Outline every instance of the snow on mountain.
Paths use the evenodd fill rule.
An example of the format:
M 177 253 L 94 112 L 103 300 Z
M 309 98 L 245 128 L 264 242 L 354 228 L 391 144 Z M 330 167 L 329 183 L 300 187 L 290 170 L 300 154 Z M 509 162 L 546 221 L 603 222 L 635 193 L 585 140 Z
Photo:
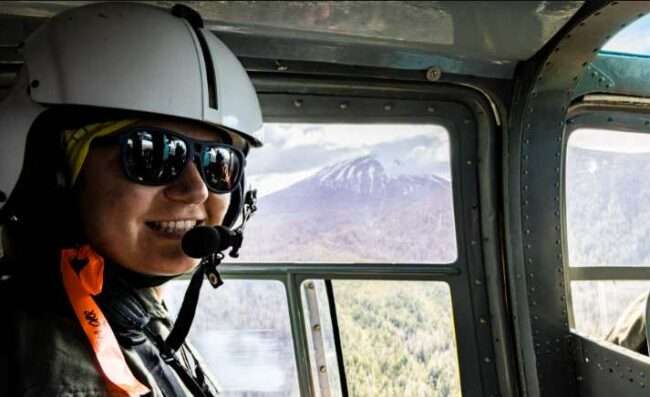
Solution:
M 335 260 L 376 261 L 408 260 L 415 261 L 452 261 L 455 256 L 455 239 L 451 185 L 446 179 L 431 175 L 388 175 L 380 162 L 370 155 L 332 165 L 297 183 L 260 199 L 258 211 L 249 223 L 242 260 L 264 259 L 269 260 Z

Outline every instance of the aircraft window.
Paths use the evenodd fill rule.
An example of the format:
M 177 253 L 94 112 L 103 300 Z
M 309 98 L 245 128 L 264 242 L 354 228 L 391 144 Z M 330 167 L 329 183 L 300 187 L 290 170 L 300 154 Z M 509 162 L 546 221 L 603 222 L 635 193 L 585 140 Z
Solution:
M 252 262 L 343 262 L 388 263 L 453 263 L 457 257 L 451 178 L 449 135 L 445 128 L 439 125 L 407 124 L 334 124 L 266 123 L 265 128 L 265 147 L 250 154 L 246 181 L 258 189 L 259 209 L 247 226 L 241 260 Z
M 650 56 L 650 40 L 646 39 L 650 36 L 650 16 L 644 16 L 619 32 L 603 46 L 601 51 L 606 52 L 612 52 L 633 55 Z
M 573 327 L 578 331 L 599 339 L 604 339 L 630 348 L 639 352 L 647 352 L 643 327 L 633 323 L 644 314 L 647 294 L 650 289 L 650 281 L 642 281 L 646 270 L 641 268 L 650 266 L 650 225 L 647 221 L 650 217 L 650 178 L 650 135 L 646 134 L 611 130 L 582 128 L 574 131 L 569 137 L 566 156 L 566 181 L 565 186 L 568 254 L 570 268 Z M 635 281 L 620 279 L 625 277 L 636 278 Z
M 586 266 L 650 266 L 650 222 L 650 200 L 650 135 L 646 134 L 594 129 L 577 129 L 569 137 L 566 159 L 566 211 L 569 263 L 571 267 Z
M 609 335 L 616 323 L 630 317 L 623 315 L 627 309 L 634 311 L 636 306 L 642 311 L 645 307 L 645 297 L 650 290 L 650 281 L 631 281 L 610 280 L 606 281 L 575 281 L 571 282 L 575 329 L 583 333 L 599 339 L 604 339 Z M 637 300 L 642 306 L 632 304 Z
M 227 279 L 223 285 L 216 291 L 206 282 L 201 292 L 200 302 L 189 336 L 190 343 L 199 351 L 221 388 L 220 392 L 227 396 L 275 395 L 290 396 L 300 396 L 286 292 L 283 283 L 271 280 L 247 280 Z M 172 314 L 178 313 L 189 281 L 181 280 L 168 283 L 165 288 L 165 300 Z
M 348 391 L 352 396 L 374 396 L 423 395 L 461 396 L 461 392 L 451 297 L 449 286 L 443 282 L 331 280 Z M 329 395 L 340 396 L 340 381 L 326 287 L 324 280 L 308 280 L 303 283 L 302 294 L 305 317 L 310 320 L 307 326 L 313 377 L 322 383 L 316 389 L 320 395 L 321 390 L 333 390 Z

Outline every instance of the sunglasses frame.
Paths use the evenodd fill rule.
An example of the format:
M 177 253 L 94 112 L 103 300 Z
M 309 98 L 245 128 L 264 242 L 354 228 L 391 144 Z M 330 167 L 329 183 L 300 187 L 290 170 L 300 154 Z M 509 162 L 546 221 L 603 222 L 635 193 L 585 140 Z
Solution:
M 112 143 L 119 143 L 121 166 L 123 173 L 127 179 L 135 183 L 148 186 L 163 186 L 171 183 L 178 179 L 190 162 L 194 162 L 204 183 L 209 191 L 214 193 L 221 194 L 231 193 L 237 189 L 243 177 L 246 163 L 246 157 L 242 151 L 231 144 L 206 140 L 198 140 L 168 129 L 158 127 L 139 126 L 128 128 L 107 136 L 97 138 L 92 142 L 97 144 Z M 128 147 L 127 140 L 140 131 L 145 131 L 151 133 L 163 133 L 176 138 L 184 142 L 187 148 L 187 152 L 185 163 L 175 177 L 167 181 L 158 183 L 142 180 L 129 171 L 128 162 Z M 230 190 L 224 191 L 213 188 L 208 184 L 201 160 L 201 153 L 203 153 L 205 147 L 214 148 L 223 148 L 227 149 L 237 157 L 241 165 L 240 169 Z

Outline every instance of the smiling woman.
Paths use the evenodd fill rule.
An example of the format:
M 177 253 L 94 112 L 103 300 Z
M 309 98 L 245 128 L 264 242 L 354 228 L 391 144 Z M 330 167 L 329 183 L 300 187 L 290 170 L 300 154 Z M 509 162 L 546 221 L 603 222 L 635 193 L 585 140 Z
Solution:
M 92 146 L 80 176 L 79 200 L 83 229 L 91 244 L 98 252 L 111 258 L 129 269 L 140 273 L 167 276 L 179 275 L 193 269 L 198 263 L 198 259 L 191 258 L 184 254 L 179 243 L 185 232 L 198 224 L 218 225 L 222 223 L 230 203 L 230 193 L 212 193 L 203 181 L 203 173 L 194 162 L 187 161 L 188 155 L 177 168 L 175 179 L 159 186 L 137 184 L 125 178 L 122 168 L 119 145 Z M 133 124 L 135 128 L 143 128 L 177 132 L 183 137 L 198 139 L 216 144 L 232 141 L 227 132 L 178 120 L 143 120 Z
M 244 207 L 244 161 L 250 147 L 260 146 L 261 111 L 252 84 L 238 60 L 212 33 L 203 29 L 200 16 L 182 5 L 169 11 L 142 4 L 106 3 L 75 8 L 51 19 L 25 42 L 25 65 L 13 91 L 2 105 L 1 131 L 21 131 L 27 138 L 22 172 L 0 216 L 8 222 L 3 230 L 11 276 L 2 289 L 18 304 L 5 310 L 12 319 L 7 339 L 15 373 L 4 379 L 0 389 L 12 395 L 91 395 L 214 396 L 220 388 L 184 339 L 192 321 L 198 290 L 191 285 L 175 326 L 171 320 L 157 288 L 172 278 L 195 269 L 198 281 L 203 277 L 208 262 L 186 255 L 181 242 L 186 233 L 198 225 L 224 228 L 233 226 Z M 44 224 L 56 225 L 57 233 L 44 239 L 34 235 Z M 225 96 L 215 90 L 215 84 L 232 95 Z M 54 31 L 61 40 L 50 43 Z M 80 33 L 86 39 L 81 43 L 75 39 Z

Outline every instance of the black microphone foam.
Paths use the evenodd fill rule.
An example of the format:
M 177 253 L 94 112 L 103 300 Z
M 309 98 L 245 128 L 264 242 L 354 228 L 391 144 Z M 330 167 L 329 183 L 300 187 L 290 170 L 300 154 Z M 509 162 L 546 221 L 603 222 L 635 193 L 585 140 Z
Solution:
M 197 226 L 185 233 L 182 239 L 182 248 L 186 255 L 193 258 L 203 258 L 219 250 L 221 243 L 221 238 L 219 232 L 212 227 L 208 226 Z

